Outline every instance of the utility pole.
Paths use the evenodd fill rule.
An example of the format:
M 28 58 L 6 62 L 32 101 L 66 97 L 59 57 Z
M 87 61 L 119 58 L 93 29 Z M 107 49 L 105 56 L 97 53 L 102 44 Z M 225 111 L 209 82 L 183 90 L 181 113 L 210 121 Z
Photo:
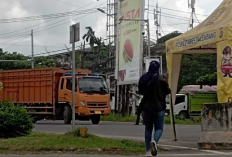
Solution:
M 33 37 L 33 28 L 31 31 L 31 41 L 32 55 L 32 60 L 31 58 L 32 62 L 32 69 L 34 69 L 34 50 Z
M 75 87 L 76 89 L 75 84 L 76 84 L 75 81 L 76 81 L 75 78 L 75 73 L 76 75 L 75 68 L 76 70 L 75 65 L 75 42 L 73 42 L 72 45 L 72 103 L 73 101 L 72 106 L 72 128 L 74 131 L 75 127 Z M 75 29 L 75 25 L 71 26 L 73 27 L 73 33 L 76 34 L 75 31 L 76 27 Z M 75 39 L 75 34 L 74 37 Z
M 191 15 L 192 21 L 190 25 L 191 28 L 195 27 L 194 26 L 194 21 L 195 7 L 195 0 L 191 0 L 191 5 L 189 1 L 189 0 L 188 1 L 188 7 L 190 8 L 191 6 L 192 11 Z
M 148 40 L 148 57 L 150 58 L 151 57 L 150 44 L 150 28 L 149 19 L 147 19 L 147 26 Z
M 115 88 L 115 108 L 116 112 L 118 110 L 120 110 L 118 103 L 119 105 L 119 93 L 121 92 L 119 92 L 121 88 L 119 90 L 118 79 L 119 63 L 119 48 L 120 42 L 119 38 L 120 40 L 119 35 L 120 35 L 119 32 L 120 25 L 119 22 L 120 22 L 119 17 L 121 8 L 120 6 L 121 2 L 119 1 L 118 0 L 117 6 L 118 10 L 117 10 L 116 31 L 115 30 L 116 35 L 116 39 L 115 43 L 116 47 L 115 58 L 116 61 L 115 66 L 115 81 L 116 79 Z
M 159 12 L 158 2 L 157 1 L 156 9 L 154 9 L 154 20 L 156 27 L 156 34 L 157 40 L 156 38 L 158 44 L 159 35 L 160 36 L 161 35 L 159 30 L 160 26 L 159 19 L 159 14 L 161 14 L 161 12 Z M 160 20 L 161 22 L 161 19 Z
M 76 93 L 76 87 L 77 89 L 76 82 L 76 68 L 75 51 L 75 42 L 79 41 L 80 39 L 80 23 L 76 23 L 78 24 L 75 24 L 71 26 L 70 27 L 70 44 L 72 44 L 72 130 L 76 129 L 75 128 L 75 117 L 76 99 L 75 100 Z

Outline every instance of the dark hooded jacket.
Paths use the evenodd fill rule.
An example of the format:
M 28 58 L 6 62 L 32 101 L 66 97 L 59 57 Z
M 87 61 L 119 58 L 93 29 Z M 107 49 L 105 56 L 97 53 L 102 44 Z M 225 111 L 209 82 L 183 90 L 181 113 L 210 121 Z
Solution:
M 166 78 L 162 75 L 159 74 L 159 65 L 157 65 L 157 61 L 155 65 L 151 63 L 149 68 L 149 72 L 144 75 L 146 75 L 151 78 L 149 79 L 151 80 L 147 79 L 149 82 L 146 88 L 146 90 L 137 112 L 139 115 L 143 111 L 158 112 L 162 111 L 166 109 L 166 102 L 165 100 L 167 95 L 171 92 L 168 84 Z M 143 77 L 142 75 L 141 79 Z M 151 76 L 152 73 L 152 78 Z M 146 78 L 145 76 L 144 78 Z

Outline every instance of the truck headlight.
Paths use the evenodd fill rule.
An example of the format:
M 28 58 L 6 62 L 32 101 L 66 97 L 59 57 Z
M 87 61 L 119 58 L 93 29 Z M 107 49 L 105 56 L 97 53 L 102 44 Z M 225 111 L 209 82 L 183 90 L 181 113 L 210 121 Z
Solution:
M 83 106 L 85 106 L 85 102 L 81 101 L 80 100 L 80 105 Z

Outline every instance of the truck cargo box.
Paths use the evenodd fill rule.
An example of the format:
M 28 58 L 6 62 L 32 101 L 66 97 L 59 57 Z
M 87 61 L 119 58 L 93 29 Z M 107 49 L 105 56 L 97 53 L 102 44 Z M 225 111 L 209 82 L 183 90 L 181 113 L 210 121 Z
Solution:
M 56 114 L 55 113 L 55 104 L 58 99 L 58 87 L 59 79 L 66 70 L 55 68 L 45 68 L 41 69 L 28 69 L 18 70 L 0 71 L 0 80 L 3 84 L 3 89 L 0 93 L 0 101 L 7 100 L 8 100 L 13 103 L 17 104 L 21 104 L 27 106 L 27 108 L 35 109 L 38 108 L 50 110 L 50 114 Z M 49 114 L 47 111 L 46 114 Z

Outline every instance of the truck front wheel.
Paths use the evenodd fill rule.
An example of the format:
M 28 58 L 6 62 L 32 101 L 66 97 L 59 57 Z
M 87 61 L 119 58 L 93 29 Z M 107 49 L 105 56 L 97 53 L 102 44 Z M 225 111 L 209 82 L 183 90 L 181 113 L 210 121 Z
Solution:
M 91 117 L 92 124 L 96 125 L 99 124 L 100 120 L 100 115 L 96 115 Z
M 63 116 L 64 122 L 64 124 L 71 124 L 72 116 L 72 111 L 70 106 L 68 105 L 67 104 L 64 108 Z
M 182 119 L 186 119 L 187 117 L 187 113 L 182 111 L 181 111 L 178 116 Z

